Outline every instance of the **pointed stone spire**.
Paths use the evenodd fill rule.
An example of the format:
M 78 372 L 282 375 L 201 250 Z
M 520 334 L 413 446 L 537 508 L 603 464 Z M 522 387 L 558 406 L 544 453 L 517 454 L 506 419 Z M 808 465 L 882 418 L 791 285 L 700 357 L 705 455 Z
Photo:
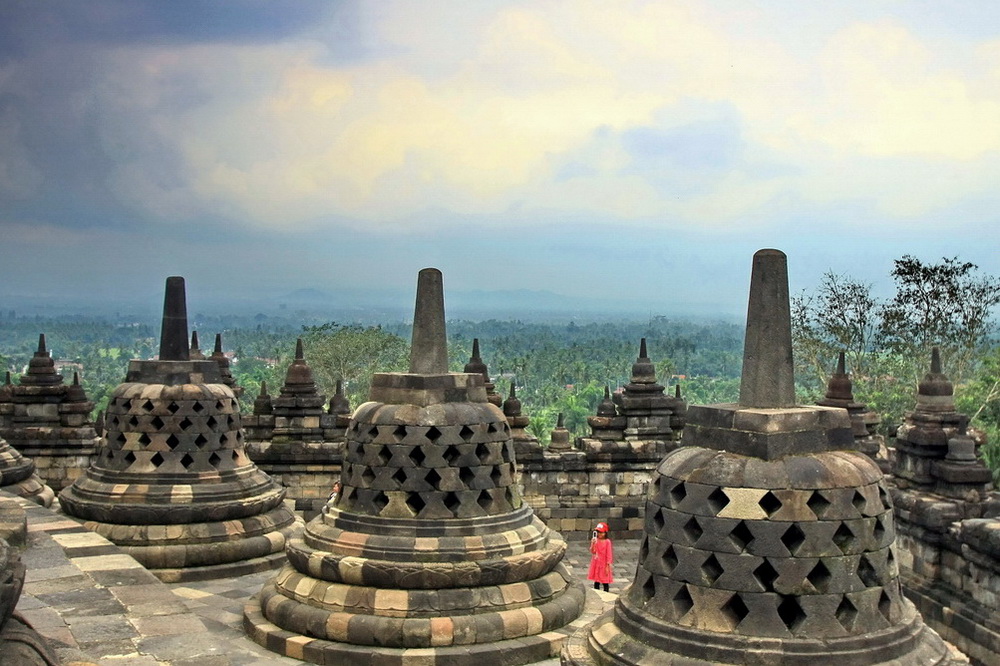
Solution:
M 296 343 L 295 358 L 288 368 L 284 384 L 281 389 L 281 396 L 296 394 L 316 394 L 317 389 L 311 369 L 304 357 L 304 347 L 302 339 L 298 338 Z
M 186 295 L 184 278 L 179 276 L 173 276 L 166 279 L 159 357 L 162 361 L 184 361 L 189 360 L 187 311 L 186 310 Z
M 87 402 L 87 397 L 80 383 L 79 375 L 78 371 L 74 371 L 73 380 L 64 397 L 64 402 Z
M 238 397 L 243 393 L 244 389 L 237 385 L 230 368 L 230 362 L 223 350 L 222 337 L 221 333 L 217 333 L 215 337 L 214 349 L 209 359 L 215 361 L 218 365 L 221 377 L 223 383 L 231 388 Z
M 203 360 L 206 358 L 200 349 L 198 334 L 196 330 L 191 332 L 191 338 L 189 354 L 189 358 L 192 360 Z
M 516 397 L 514 381 L 512 381 L 510 385 L 509 395 L 503 404 L 503 412 L 506 417 L 516 417 L 521 415 L 522 406 L 520 400 Z
M 44 334 L 40 334 L 37 350 L 29 361 L 27 373 L 21 375 L 20 384 L 28 386 L 55 386 L 63 383 L 63 377 L 55 370 L 55 364 L 46 347 L 46 339 Z
M 549 450 L 554 451 L 563 451 L 572 449 L 570 441 L 570 433 L 564 426 L 564 415 L 561 411 L 558 415 L 556 427 L 551 431 Z
M 641 338 L 639 355 L 632 367 L 632 373 L 631 382 L 635 384 L 656 384 L 655 367 L 648 355 L 647 351 L 646 338 Z
M 448 363 L 443 288 L 443 277 L 441 271 L 435 268 L 425 268 L 418 274 L 418 279 L 411 346 L 410 374 L 448 374 Z
M 615 406 L 610 395 L 610 389 L 608 385 L 605 385 L 604 390 L 604 395 L 602 400 L 597 407 L 597 416 L 609 416 L 613 417 L 617 414 Z
M 849 376 L 846 372 L 845 352 L 841 351 L 838 358 L 837 366 L 828 382 L 825 396 L 827 400 L 832 400 L 853 402 L 853 386 Z
M 253 408 L 253 415 L 267 415 L 273 413 L 273 407 L 271 398 L 268 392 L 266 381 L 261 381 L 260 391 L 257 397 L 254 401 Z
M 464 367 L 464 372 L 472 374 L 480 374 L 484 376 L 484 381 L 489 382 L 488 369 L 486 365 L 483 361 L 480 355 L 479 339 L 474 337 L 473 344 L 472 354 L 468 363 Z
M 763 249 L 754 254 L 751 279 L 739 404 L 744 407 L 757 408 L 778 408 L 795 406 L 795 402 L 790 313 L 787 272 L 787 258 L 783 252 L 773 249 Z
M 350 415 L 351 411 L 350 403 L 343 392 L 343 381 L 338 379 L 336 382 L 335 394 L 331 397 L 328 413 L 338 415 Z
M 954 388 L 950 380 L 942 371 L 942 367 L 939 348 L 935 346 L 932 350 L 930 371 L 925 375 L 919 384 L 917 397 L 918 409 L 930 411 L 954 411 L 955 407 L 953 398 Z

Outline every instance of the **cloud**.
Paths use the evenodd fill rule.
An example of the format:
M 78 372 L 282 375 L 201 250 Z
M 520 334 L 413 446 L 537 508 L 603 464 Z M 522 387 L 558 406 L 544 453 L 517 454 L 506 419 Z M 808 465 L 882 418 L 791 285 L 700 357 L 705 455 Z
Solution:
M 502 216 L 513 226 L 586 218 L 639 226 L 768 229 L 772 221 L 843 203 L 918 225 L 970 199 L 990 202 L 1000 146 L 1000 42 L 935 40 L 871 9 L 817 16 L 790 27 L 793 15 L 779 8 L 695 8 L 681 2 L 564 2 L 484 3 L 469 8 L 441 2 L 347 5 L 346 11 L 309 14 L 313 21 L 285 21 L 270 41 L 260 23 L 244 20 L 232 36 L 211 32 L 187 38 L 170 15 L 153 22 L 168 39 L 73 42 L 30 53 L 0 73 L 0 90 L 19 102 L 0 111 L 0 139 L 17 149 L 0 157 L 0 189 L 26 193 L 55 188 L 68 168 L 81 166 L 69 185 L 81 198 L 106 196 L 125 208 L 122 216 L 158 225 L 203 219 L 278 231 L 324 227 L 421 234 L 476 216 Z M 57 61 L 74 63 L 60 99 L 42 89 Z M 31 150 L 57 121 L 65 126 L 63 153 Z M 38 100 L 52 101 L 50 112 L 33 117 Z M 349 24 L 353 40 L 338 40 Z

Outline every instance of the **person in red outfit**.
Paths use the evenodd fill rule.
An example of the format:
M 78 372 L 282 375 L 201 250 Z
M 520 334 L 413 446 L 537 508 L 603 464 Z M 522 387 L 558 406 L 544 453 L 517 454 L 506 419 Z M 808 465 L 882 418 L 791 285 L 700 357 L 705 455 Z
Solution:
M 594 582 L 594 590 L 600 589 L 602 585 L 605 592 L 609 592 L 609 584 L 613 582 L 612 570 L 613 558 L 613 548 L 612 543 L 608 536 L 608 527 L 605 523 L 601 522 L 595 526 L 595 533 L 590 546 L 592 556 L 587 579 Z

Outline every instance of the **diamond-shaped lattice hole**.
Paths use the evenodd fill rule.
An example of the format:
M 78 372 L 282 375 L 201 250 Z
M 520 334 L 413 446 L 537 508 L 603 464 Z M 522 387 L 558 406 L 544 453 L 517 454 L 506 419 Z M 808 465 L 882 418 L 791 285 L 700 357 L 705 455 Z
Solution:
M 216 410 L 222 412 L 225 408 L 226 406 L 227 405 L 220 400 L 217 400 L 216 405 Z
M 680 482 L 671 489 L 669 494 L 672 508 L 676 508 L 684 499 L 687 495 L 684 482 Z
M 730 500 L 722 488 L 716 488 L 707 498 L 707 502 L 716 515 L 726 507 Z
M 214 451 L 209 458 L 209 464 L 213 466 L 217 466 L 223 459 Z
M 151 439 L 147 433 L 143 432 L 138 438 L 138 443 L 144 446 L 151 444 Z
M 694 604 L 686 585 L 684 585 L 677 591 L 672 600 L 672 604 L 675 618 L 680 619 L 690 611 Z
M 492 505 L 493 501 L 492 497 L 488 491 L 482 490 L 479 495 L 477 499 L 478 504 L 483 510 L 488 511 Z
M 695 517 L 692 517 L 682 528 L 685 534 L 692 545 L 701 537 L 704 531 Z
M 180 440 L 174 435 L 172 434 L 167 437 L 166 442 L 170 450 L 174 450 L 180 444 Z
M 795 633 L 804 620 L 806 616 L 795 596 L 783 596 L 777 610 L 780 618 L 790 632 Z
M 848 527 L 846 523 L 841 523 L 833 536 L 833 540 L 843 553 L 847 553 L 851 548 L 853 544 L 855 536 L 852 530 Z
M 215 417 L 210 415 L 206 421 L 207 426 L 211 429 L 215 429 L 218 425 L 218 421 Z
M 436 443 L 443 433 L 437 428 L 432 426 L 426 431 L 425 437 L 432 443 Z
M 489 423 L 487 427 L 487 430 L 488 434 L 493 434 L 497 432 L 497 428 L 495 424 L 493 423 Z
M 780 539 L 782 543 L 789 551 L 793 555 L 795 555 L 799 547 L 805 542 L 806 536 L 799 526 L 793 523 L 782 535 Z
M 867 504 L 867 500 L 863 494 L 856 488 L 852 499 L 852 503 L 855 508 L 859 513 L 863 513 L 865 508 Z
M 753 541 L 754 537 L 750 529 L 742 519 L 736 525 L 730 533 L 729 537 L 733 544 L 742 551 L 746 550 L 751 541 Z
M 773 585 L 779 574 L 765 557 L 763 562 L 754 569 L 752 573 L 761 587 L 766 592 L 773 591 Z
M 142 409 L 147 412 L 151 412 L 155 407 L 153 403 L 149 400 L 146 400 L 141 406 Z
M 891 622 L 890 618 L 891 608 L 891 600 L 887 593 L 883 590 L 879 598 L 878 607 L 879 611 L 887 621 Z
M 162 429 L 164 425 L 164 421 L 158 416 L 155 416 L 151 421 L 151 425 L 158 430 Z
M 405 502 L 412 512 L 414 516 L 418 516 L 421 511 L 423 510 L 426 505 L 425 501 L 419 493 L 409 493 L 405 501 Z
M 157 452 L 150 458 L 150 462 L 155 466 L 153 467 L 158 467 L 165 461 L 159 452 Z
M 490 474 L 490 477 L 495 487 L 499 487 L 503 478 L 502 472 L 498 466 L 494 466 Z
M 387 445 L 383 445 L 378 448 L 376 453 L 376 457 L 377 457 L 381 466 L 385 466 L 391 458 L 391 451 Z
M 460 453 L 457 447 L 453 445 L 448 445 L 442 455 L 443 459 L 447 462 L 449 466 L 453 466 L 455 462 L 459 457 Z
M 670 575 L 678 564 L 678 558 L 672 545 L 669 545 L 664 552 L 661 558 L 665 570 L 668 575 Z
M 208 443 L 208 439 L 202 434 L 198 434 L 194 441 L 195 445 L 200 448 Z
M 887 552 L 887 557 L 886 561 L 887 565 L 887 569 L 890 574 L 893 573 L 893 568 L 895 561 L 894 548 L 890 547 Z
M 469 442 L 474 435 L 474 431 L 467 425 L 463 425 L 459 433 L 460 436 L 464 441 Z
M 372 503 L 377 512 L 380 513 L 385 509 L 389 502 L 388 497 L 385 493 L 380 491 L 381 492 L 376 493 L 372 499 Z
M 813 491 L 807 503 L 807 505 L 818 518 L 822 518 L 830 503 L 820 491 Z
M 232 449 L 232 456 L 231 456 L 234 461 L 238 461 L 240 457 L 239 451 L 234 449 L 233 451 Z
M 186 430 L 193 425 L 191 421 L 185 416 L 178 424 L 181 430 Z
M 121 406 L 123 410 L 127 412 L 131 409 L 132 405 L 132 401 L 130 399 L 122 402 L 121 401 Z
M 665 520 L 662 514 L 662 510 L 658 509 L 652 512 L 652 520 L 655 533 L 658 534 L 661 532 L 665 524 Z
M 365 487 L 370 487 L 375 478 L 375 475 L 373 471 L 370 467 L 365 466 L 362 473 L 362 481 Z
M 233 415 L 228 415 L 226 419 L 226 427 L 231 430 L 235 427 L 236 423 L 236 419 Z
M 876 545 L 881 544 L 885 534 L 885 528 L 881 517 L 875 519 L 873 526 L 873 535 Z
M 126 443 L 127 439 L 123 432 L 119 432 L 116 438 L 115 438 L 118 443 L 122 445 Z
M 730 620 L 733 629 L 735 629 L 745 617 L 749 614 L 749 610 L 739 594 L 734 594 L 721 608 L 724 615 Z
M 859 559 L 857 574 L 866 587 L 877 587 L 881 584 L 877 572 L 866 555 L 862 555 Z
M 490 448 L 484 443 L 479 443 L 476 448 L 475 454 L 479 460 L 482 464 L 486 464 L 491 454 Z
M 502 461 L 506 463 L 510 463 L 514 461 L 513 445 L 512 441 L 509 440 L 501 447 Z
M 704 561 L 701 566 L 701 570 L 707 580 L 709 585 L 713 585 L 724 572 L 723 568 L 714 554 L 710 554 Z
M 195 401 L 192 406 L 192 410 L 197 414 L 197 413 L 201 413 L 205 408 L 203 404 L 199 401 Z
M 368 430 L 368 434 L 369 438 L 374 440 L 378 435 L 378 428 L 377 426 L 373 426 Z
M 220 444 L 222 445 L 226 445 L 229 441 L 230 437 L 230 433 L 224 432 L 220 434 Z
M 171 401 L 167 406 L 167 410 L 172 414 L 176 414 L 176 412 L 180 410 L 179 404 L 178 406 L 176 402 Z
M 392 476 L 392 478 L 401 488 L 406 480 L 407 476 L 403 468 L 399 468 Z
M 137 427 L 139 422 L 137 416 L 133 416 L 129 419 L 128 423 L 130 427 L 135 428 Z
M 822 561 L 819 561 L 811 570 L 806 577 L 816 590 L 821 593 L 826 593 L 828 589 L 832 574 Z
M 759 501 L 759 505 L 769 517 L 778 511 L 782 505 L 781 501 L 772 493 L 768 490 Z
M 654 576 L 647 574 L 647 577 L 641 588 L 641 592 L 643 599 L 647 602 L 655 596 L 656 588 Z
M 879 497 L 883 507 L 887 509 L 892 508 L 892 504 L 891 497 L 883 486 L 879 485 L 878 487 L 879 493 Z
M 430 484 L 437 490 L 441 480 L 439 473 L 435 470 L 431 468 L 425 476 L 425 480 Z
M 407 434 L 407 429 L 405 425 L 398 425 L 393 432 L 393 436 L 396 442 L 402 442 L 405 438 Z
M 420 446 L 413 446 L 408 453 L 409 458 L 416 466 L 421 466 L 426 458 L 425 454 Z
M 186 469 L 188 469 L 190 465 L 194 464 L 194 459 L 190 454 L 185 454 L 181 459 L 181 465 Z
M 451 512 L 456 515 L 461 504 L 461 502 L 456 492 L 447 492 L 444 497 L 443 502 L 446 508 Z
M 467 489 L 470 485 L 475 478 L 475 475 L 471 469 L 467 467 L 462 467 L 459 472 L 459 476 L 460 480 Z
M 648 555 L 649 550 L 648 545 L 648 539 L 643 537 L 640 547 L 638 561 L 641 565 L 645 561 Z
M 846 630 L 851 631 L 853 627 L 858 614 L 858 611 L 856 607 L 847 596 L 844 596 L 835 612 L 835 616 L 839 622 Z
M 135 454 L 131 451 L 127 451 L 123 458 L 126 464 L 130 465 L 135 462 L 136 458 Z

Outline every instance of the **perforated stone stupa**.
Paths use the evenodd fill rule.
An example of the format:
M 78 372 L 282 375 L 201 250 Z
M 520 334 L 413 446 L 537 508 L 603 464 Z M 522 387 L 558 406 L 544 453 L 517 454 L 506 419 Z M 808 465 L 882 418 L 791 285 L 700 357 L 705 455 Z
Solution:
M 340 496 L 287 547 L 289 562 L 245 608 L 245 627 L 252 638 L 273 651 L 320 664 L 524 664 L 554 655 L 562 638 L 558 631 L 581 615 L 585 593 L 581 583 L 571 579 L 561 563 L 567 544 L 545 526 L 522 501 L 515 482 L 515 458 L 508 425 L 500 409 L 488 401 L 482 373 L 448 373 L 441 272 L 425 268 L 418 281 L 410 372 L 375 374 L 369 401 L 357 408 L 347 434 Z
M 851 419 L 852 428 L 857 448 L 875 461 L 883 472 L 888 472 L 891 466 L 883 436 L 875 432 L 880 420 L 878 415 L 863 404 L 856 401 L 853 394 L 853 383 L 846 371 L 845 353 L 840 351 L 836 368 L 828 381 L 826 393 L 823 399 L 817 401 L 817 405 L 831 407 L 840 407 L 846 409 Z
M 923 621 L 901 594 L 895 557 L 893 509 L 880 470 L 870 458 L 855 449 L 849 416 L 844 409 L 795 406 L 785 254 L 775 250 L 759 250 L 753 261 L 740 403 L 690 407 L 681 447 L 662 460 L 648 494 L 645 529 L 634 583 L 609 611 L 574 636 L 561 654 L 563 664 L 659 664 L 692 666 L 714 664 L 851 665 L 912 665 L 963 663 Z
M 283 562 L 285 540 L 297 527 L 294 516 L 283 504 L 285 491 L 252 463 L 245 453 L 237 398 L 230 387 L 223 383 L 216 360 L 191 360 L 189 356 L 184 278 L 167 278 L 159 359 L 154 361 L 131 360 L 125 381 L 114 390 L 106 414 L 106 432 L 94 463 L 83 476 L 59 495 L 63 510 L 126 551 L 164 581 L 194 580 L 242 574 L 276 567 Z

